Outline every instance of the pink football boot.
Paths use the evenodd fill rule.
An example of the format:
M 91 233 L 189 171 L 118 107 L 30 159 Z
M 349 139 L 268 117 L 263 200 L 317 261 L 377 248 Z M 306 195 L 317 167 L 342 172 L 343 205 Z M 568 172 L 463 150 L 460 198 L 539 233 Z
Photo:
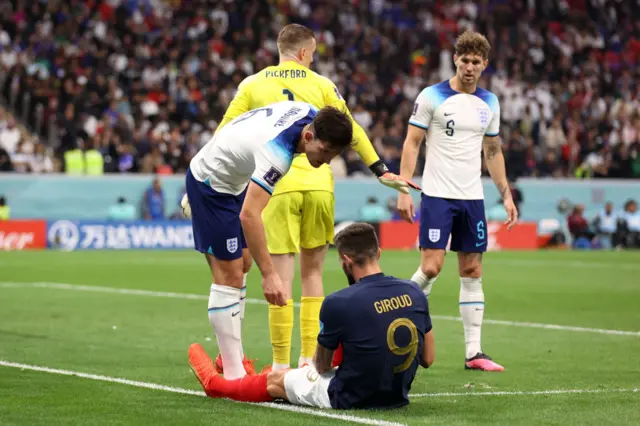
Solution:
M 491 357 L 483 353 L 479 352 L 471 358 L 465 360 L 465 369 L 472 370 L 491 371 L 500 372 L 504 371 L 504 367 L 492 361 Z

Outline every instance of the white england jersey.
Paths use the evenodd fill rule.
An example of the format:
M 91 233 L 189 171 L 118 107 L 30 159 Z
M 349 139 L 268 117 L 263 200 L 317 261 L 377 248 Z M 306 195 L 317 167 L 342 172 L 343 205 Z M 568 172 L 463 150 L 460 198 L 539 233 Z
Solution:
M 482 141 L 484 136 L 497 136 L 499 132 L 500 116 L 499 102 L 496 95 L 478 86 L 474 94 L 469 94 L 453 91 L 448 80 L 426 88 L 418 95 L 409 124 L 428 130 L 426 158 L 422 181 L 423 192 L 430 196 L 443 198 L 469 200 L 479 200 L 484 199 L 481 177 L 481 161 Z
M 209 185 L 217 192 L 236 195 L 242 194 L 251 179 L 272 195 L 276 182 L 290 169 L 302 130 L 306 125 L 311 123 L 318 111 L 314 106 L 301 102 L 284 101 L 261 108 L 252 110 L 236 118 L 220 130 L 214 136 L 196 155 L 191 161 L 190 169 L 195 179 Z

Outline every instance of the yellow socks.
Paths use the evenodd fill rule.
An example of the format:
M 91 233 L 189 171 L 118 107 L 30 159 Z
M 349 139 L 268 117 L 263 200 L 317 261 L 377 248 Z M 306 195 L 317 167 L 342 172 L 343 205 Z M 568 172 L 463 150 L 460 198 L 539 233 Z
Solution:
M 317 338 L 320 330 L 319 315 L 321 307 L 324 297 L 301 297 L 300 318 L 301 352 L 299 362 L 299 366 L 305 363 L 311 364 L 316 350 L 317 342 Z
M 293 301 L 289 299 L 286 306 L 282 307 L 273 305 L 269 305 L 269 326 L 272 345 L 273 366 L 273 370 L 284 369 L 290 367 L 292 333 L 294 320 L 294 312 Z M 301 297 L 300 318 L 301 350 L 299 361 L 299 366 L 305 363 L 311 364 L 317 345 L 317 338 L 320 329 L 319 318 L 320 310 L 324 297 Z
M 274 305 L 269 305 L 269 326 L 272 345 L 273 365 L 273 370 L 289 368 L 290 362 L 291 343 L 294 318 L 294 311 L 293 300 L 289 299 L 286 306 L 281 307 Z

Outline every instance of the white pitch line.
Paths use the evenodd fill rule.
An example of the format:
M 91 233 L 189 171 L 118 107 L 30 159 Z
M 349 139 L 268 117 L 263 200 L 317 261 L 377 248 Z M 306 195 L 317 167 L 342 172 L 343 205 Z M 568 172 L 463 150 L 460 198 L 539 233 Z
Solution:
M 569 260 L 522 258 L 515 259 L 486 256 L 482 261 L 493 266 L 499 265 L 516 266 L 552 266 L 560 268 L 617 269 L 640 271 L 640 264 L 627 262 L 579 260 Z M 138 265 L 158 265 L 162 266 L 175 265 L 201 265 L 201 257 L 181 257 L 175 258 L 154 256 L 147 258 L 132 258 L 122 257 L 117 260 L 117 264 Z M 30 266 L 34 263 L 24 256 L 19 258 L 0 259 L 0 267 L 19 267 Z M 419 252 L 416 250 L 407 252 L 408 257 L 401 257 L 395 261 L 402 262 L 408 262 L 415 265 L 419 258 Z M 90 264 L 103 266 L 115 263 L 109 258 L 89 258 L 82 261 Z M 56 265 L 76 265 L 79 261 L 72 257 L 60 256 L 55 258 Z M 338 262 L 330 262 L 323 266 L 327 270 L 342 271 Z
M 506 391 L 484 392 L 454 392 L 430 393 L 410 394 L 410 398 L 431 397 L 454 397 L 477 396 L 518 396 L 541 395 L 575 394 L 586 394 L 609 393 L 636 393 L 640 392 L 640 388 L 631 388 L 629 389 L 560 389 L 552 390 L 530 391 Z
M 203 397 L 206 396 L 204 392 L 189 389 L 167 386 L 159 384 L 131 380 L 120 378 L 52 368 L 6 361 L 0 359 L 0 366 L 62 375 L 67 376 L 73 376 L 86 379 L 120 384 L 142 388 Z M 291 405 L 271 403 L 245 403 L 245 404 L 276 409 L 320 417 L 328 418 L 361 424 L 383 426 L 405 426 L 403 423 L 399 423 L 335 413 L 303 407 Z
M 484 319 L 482 323 L 487 324 L 513 326 L 546 329 L 568 331 L 583 332 L 587 332 L 612 335 L 637 336 L 640 336 L 640 332 L 619 330 L 603 329 L 551 324 L 512 321 L 498 320 Z M 451 320 L 462 321 L 460 317 L 434 315 L 430 315 L 432 319 Z
M 40 282 L 28 283 L 6 282 L 0 282 L 0 288 L 5 288 L 26 287 L 78 291 L 131 295 L 157 297 L 196 300 L 209 300 L 207 295 L 144 290 L 68 284 L 64 283 Z M 592 328 L 573 326 L 552 324 L 484 319 L 483 323 L 488 324 L 545 329 L 565 331 L 598 333 L 599 334 L 629 336 L 640 337 L 640 331 L 632 331 Z M 431 315 L 432 319 L 451 321 L 461 321 L 460 317 L 437 315 Z M 267 305 L 266 301 L 262 299 L 257 299 L 247 298 L 245 302 L 253 304 Z M 299 303 L 295 303 L 294 306 L 299 307 Z
M 175 393 L 205 397 L 204 392 L 200 391 L 126 379 L 80 372 L 12 362 L 0 360 L 0 366 L 47 373 L 78 377 L 93 380 L 127 385 L 142 388 L 165 391 Z M 630 388 L 628 389 L 558 389 L 534 391 L 506 391 L 484 392 L 453 392 L 431 393 L 409 394 L 410 398 L 437 397 L 458 397 L 481 396 L 522 396 L 545 395 L 578 394 L 619 393 L 640 393 L 640 388 Z M 298 406 L 272 403 L 245 403 L 250 405 L 263 406 L 288 411 L 348 421 L 363 424 L 389 426 L 396 426 L 403 424 L 373 419 L 362 418 L 350 415 L 337 414 Z
M 118 294 L 156 297 L 195 300 L 208 300 L 210 296 L 202 294 L 195 294 L 157 291 L 97 286 L 68 284 L 69 283 L 37 282 L 28 283 L 8 282 L 0 282 L 0 288 L 20 288 L 24 287 L 79 291 Z M 260 299 L 246 298 L 246 303 L 265 305 L 267 304 L 266 300 Z M 294 307 L 299 307 L 299 303 L 294 303 Z
M 534 267 L 543 265 L 564 268 L 607 268 L 631 270 L 640 271 L 640 265 L 636 263 L 624 263 L 610 262 L 594 261 L 572 260 L 559 260 L 547 259 L 543 260 L 537 259 L 498 259 L 488 256 L 483 258 L 483 262 L 493 265 L 513 265 L 530 266 Z

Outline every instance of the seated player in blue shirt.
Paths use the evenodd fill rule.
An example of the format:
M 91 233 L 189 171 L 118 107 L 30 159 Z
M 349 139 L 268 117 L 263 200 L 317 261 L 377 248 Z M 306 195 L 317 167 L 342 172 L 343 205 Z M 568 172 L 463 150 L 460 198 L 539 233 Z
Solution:
M 279 370 L 228 381 L 217 373 L 210 358 L 199 344 L 193 344 L 189 349 L 189 363 L 208 396 L 255 402 L 262 402 L 283 399 L 298 405 L 338 409 L 395 408 L 409 404 L 408 395 L 419 365 L 428 368 L 435 359 L 434 341 L 426 296 L 413 282 L 384 275 L 378 263 L 380 250 L 374 228 L 369 224 L 357 223 L 349 226 L 336 235 L 335 242 L 342 267 L 349 281 L 350 286 L 332 294 L 324 300 L 320 314 L 321 328 L 313 364 L 290 370 Z M 343 359 L 338 368 L 333 368 L 334 352 L 342 347 Z

